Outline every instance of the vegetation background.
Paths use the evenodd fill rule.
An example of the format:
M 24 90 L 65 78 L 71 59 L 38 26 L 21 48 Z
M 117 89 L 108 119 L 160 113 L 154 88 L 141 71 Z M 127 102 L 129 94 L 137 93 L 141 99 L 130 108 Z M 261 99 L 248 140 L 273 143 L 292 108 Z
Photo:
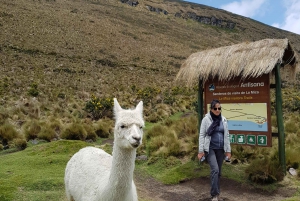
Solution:
M 86 144 L 100 146 L 110 152 L 111 148 L 108 142 L 112 140 L 112 129 L 114 122 L 112 118 L 112 98 L 116 97 L 122 106 L 126 108 L 133 107 L 140 100 L 144 101 L 146 126 L 143 146 L 138 150 L 138 156 L 147 156 L 147 160 L 137 162 L 137 168 L 168 185 L 199 176 L 199 174 L 191 174 L 197 165 L 195 158 L 197 151 L 197 116 L 195 111 L 197 86 L 191 89 L 173 81 L 183 61 L 192 53 L 207 49 L 267 38 L 288 38 L 296 53 L 300 53 L 300 36 L 292 33 L 268 26 L 257 21 L 214 8 L 175 0 L 140 0 L 136 7 L 116 0 L 0 0 L 0 151 L 1 164 L 0 169 L 0 200 L 60 200 L 63 196 L 63 170 L 70 156 Z M 249 180 L 257 187 L 271 190 L 279 186 L 285 175 L 278 174 L 278 160 L 277 139 L 273 138 L 273 148 L 262 148 L 233 146 L 234 164 L 230 167 L 239 169 L 238 175 L 231 175 L 229 170 L 225 176 L 243 183 Z M 300 129 L 299 117 L 300 101 L 300 75 L 296 74 L 296 82 L 286 84 L 283 90 L 283 103 L 286 138 L 286 150 L 287 168 L 295 168 L 299 175 Z M 213 17 L 235 24 L 233 29 L 201 23 L 193 19 L 193 13 L 200 16 Z M 277 129 L 274 107 L 274 95 L 272 90 L 272 128 L 275 133 Z M 80 142 L 68 141 L 60 142 L 60 139 L 81 140 Z M 292 184 L 299 182 L 299 177 L 291 179 Z M 296 197 L 300 194 L 299 190 L 291 197 Z M 42 171 L 31 171 L 33 167 Z M 25 150 L 15 153 L 11 153 L 19 150 Z

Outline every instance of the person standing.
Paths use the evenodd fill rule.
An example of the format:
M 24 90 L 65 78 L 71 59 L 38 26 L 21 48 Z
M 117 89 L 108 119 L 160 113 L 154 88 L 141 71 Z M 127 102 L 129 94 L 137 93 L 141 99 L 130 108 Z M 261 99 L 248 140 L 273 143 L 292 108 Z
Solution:
M 210 192 L 212 201 L 216 201 L 220 200 L 219 196 L 220 194 L 220 181 L 222 164 L 225 157 L 229 160 L 231 157 L 231 151 L 230 140 L 227 121 L 225 117 L 221 115 L 221 105 L 219 100 L 212 100 L 210 106 L 210 110 L 205 116 L 202 120 L 199 136 L 199 144 L 198 159 L 200 160 L 204 156 L 209 164 L 210 168 L 210 174 L 211 188 Z

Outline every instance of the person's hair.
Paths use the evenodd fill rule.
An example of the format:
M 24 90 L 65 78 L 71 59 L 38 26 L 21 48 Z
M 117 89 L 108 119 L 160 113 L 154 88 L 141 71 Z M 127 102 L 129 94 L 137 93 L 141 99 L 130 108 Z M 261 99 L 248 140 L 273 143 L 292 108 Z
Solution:
M 214 108 L 216 104 L 220 104 L 220 101 L 216 99 L 212 100 L 210 105 L 210 109 L 213 109 Z

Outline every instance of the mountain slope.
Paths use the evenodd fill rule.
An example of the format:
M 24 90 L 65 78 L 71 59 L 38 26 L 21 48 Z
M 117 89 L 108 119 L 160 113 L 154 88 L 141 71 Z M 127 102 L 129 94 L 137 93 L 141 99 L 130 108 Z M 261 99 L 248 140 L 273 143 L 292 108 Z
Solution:
M 136 98 L 132 89 L 136 87 L 140 89 L 149 86 L 161 89 L 171 88 L 175 77 L 182 62 L 192 53 L 203 50 L 248 41 L 253 41 L 268 38 L 288 38 L 296 51 L 300 52 L 300 36 L 292 33 L 268 26 L 259 22 L 221 10 L 202 5 L 178 1 L 146 0 L 140 0 L 138 6 L 132 6 L 117 0 L 17 0 L 0 0 L 1 5 L 0 10 L 0 60 L 1 64 L 0 75 L 0 91 L 1 99 L 0 104 L 5 107 L 14 105 L 24 97 L 29 97 L 28 92 L 35 84 L 39 93 L 37 100 L 48 110 L 58 103 L 68 108 L 71 103 L 77 103 L 82 108 L 92 93 L 100 97 L 109 96 L 115 96 L 132 103 Z M 196 21 L 200 19 L 217 19 L 225 27 L 207 24 Z M 231 23 L 234 28 L 225 28 L 227 23 Z M 66 97 L 63 101 L 59 97 Z

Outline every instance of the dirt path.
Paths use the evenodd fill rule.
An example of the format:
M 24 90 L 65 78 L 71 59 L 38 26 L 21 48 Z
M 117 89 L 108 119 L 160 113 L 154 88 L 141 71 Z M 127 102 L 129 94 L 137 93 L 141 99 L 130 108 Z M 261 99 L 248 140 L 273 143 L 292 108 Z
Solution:
M 141 199 L 149 201 L 210 201 L 209 190 L 210 192 L 209 178 L 198 178 L 194 179 L 175 185 L 164 185 L 158 182 L 152 178 L 148 178 L 140 177 L 137 172 L 135 176 L 135 181 L 137 188 L 139 196 Z M 255 189 L 245 185 L 244 186 L 234 181 L 222 177 L 221 182 L 221 197 L 226 201 L 280 201 L 292 196 L 296 191 L 296 189 L 282 187 L 274 192 L 270 193 Z

